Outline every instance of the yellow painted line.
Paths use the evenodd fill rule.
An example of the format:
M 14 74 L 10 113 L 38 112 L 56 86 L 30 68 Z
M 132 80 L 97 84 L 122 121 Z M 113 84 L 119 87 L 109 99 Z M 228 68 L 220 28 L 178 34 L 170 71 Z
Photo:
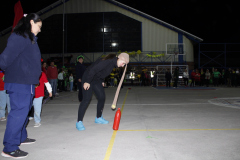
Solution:
M 229 129 L 160 129 L 154 130 L 150 129 L 148 130 L 144 129 L 140 130 L 117 130 L 120 131 L 197 131 L 212 130 L 240 130 L 240 128 L 231 128 Z
M 104 160 L 109 160 L 113 146 L 117 132 L 117 131 L 114 130 L 112 136 L 112 137 L 108 146 L 108 148 L 106 152 Z
M 116 136 L 117 132 L 118 131 L 114 130 L 110 141 L 106 152 L 104 160 L 109 160 L 113 146 Z M 123 111 L 123 109 L 125 104 L 129 89 L 128 89 L 126 94 L 125 97 L 121 110 L 121 114 Z
M 121 110 L 122 113 L 123 111 L 126 100 L 129 90 L 128 88 L 126 95 L 125 96 L 125 97 Z

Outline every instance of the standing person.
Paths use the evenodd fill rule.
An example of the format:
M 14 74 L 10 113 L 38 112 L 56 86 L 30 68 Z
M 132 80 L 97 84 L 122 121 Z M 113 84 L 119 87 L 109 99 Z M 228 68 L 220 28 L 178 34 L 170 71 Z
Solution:
M 145 80 L 145 75 L 144 70 L 142 70 L 141 75 L 141 83 L 142 81 L 141 86 L 145 86 L 146 85 Z
M 37 39 L 37 35 L 41 30 L 42 24 L 42 20 L 36 13 L 31 13 L 21 19 L 13 30 L 13 32 L 8 39 L 7 46 L 0 56 L 0 68 L 5 70 L 4 86 L 8 93 L 10 98 L 11 110 L 8 116 L 4 138 L 3 142 L 4 146 L 3 150 L 1 154 L 4 157 L 12 157 L 18 159 L 27 157 L 28 153 L 19 149 L 20 144 L 28 144 L 35 143 L 36 140 L 28 138 L 26 127 L 28 120 L 28 113 L 32 106 L 32 101 L 34 96 L 35 90 L 35 85 L 39 83 L 39 78 L 41 74 L 41 55 L 40 50 L 38 46 Z
M 43 71 L 46 75 L 47 73 L 47 63 L 42 60 L 44 59 L 41 59 L 42 63 L 42 73 Z M 45 97 L 46 95 L 46 97 L 49 96 L 47 91 L 45 87 L 44 88 L 44 92 L 45 94 L 44 99 Z
M 63 67 L 58 75 L 58 84 L 59 92 L 65 91 L 65 87 L 64 78 L 64 74 Z
M 219 78 L 221 74 L 216 68 L 215 71 L 213 73 L 213 80 L 214 86 L 217 86 L 218 88 Z
M 74 91 L 71 89 L 73 89 L 73 85 L 74 79 L 73 78 L 73 74 L 71 73 L 69 77 L 70 87 L 70 92 Z
M 186 68 L 184 72 L 183 73 L 184 84 L 186 88 L 188 85 L 189 74 Z
M 110 87 L 114 87 L 114 73 L 113 70 L 110 74 Z
M 195 77 L 196 73 L 195 70 L 192 70 L 191 75 L 191 82 L 190 87 L 194 87 L 195 85 Z
M 153 77 L 153 87 L 156 87 L 157 85 L 157 70 L 156 72 L 154 68 Z
M 151 83 L 151 80 L 150 73 L 148 70 L 145 75 L 146 75 L 147 85 L 148 87 Z
M 117 58 L 115 54 L 110 54 L 103 58 L 100 58 L 93 63 L 84 73 L 83 78 L 82 76 L 83 88 L 83 100 L 79 107 L 78 115 L 78 119 L 76 123 L 76 127 L 79 131 L 84 130 L 85 130 L 85 128 L 82 122 L 83 120 L 84 115 L 92 96 L 92 92 L 94 92 L 98 100 L 97 109 L 97 114 L 95 119 L 95 123 L 101 124 L 105 124 L 110 123 L 102 117 L 103 107 L 104 109 L 105 98 L 105 94 L 103 86 L 104 86 L 104 78 L 108 76 L 112 71 L 114 67 L 123 67 L 127 64 L 129 63 L 129 55 L 126 53 L 121 53 Z M 121 85 L 120 82 L 119 85 Z
M 170 73 L 169 69 L 167 69 L 165 75 L 166 83 L 166 87 L 170 87 L 170 83 L 172 78 L 172 74 Z
M 230 87 L 232 86 L 232 82 L 231 84 L 232 78 L 232 72 L 231 68 L 229 68 L 227 74 L 226 73 L 227 82 L 227 86 Z
M 4 90 L 4 73 L 1 69 L 0 72 L 0 121 L 6 121 L 6 117 L 5 116 L 6 112 L 5 110 L 7 105 L 8 111 L 8 115 L 11 109 L 10 104 L 9 94 L 5 91 L 7 90 Z
M 236 71 L 236 87 L 240 84 L 239 81 L 240 81 L 240 77 L 239 68 L 237 68 Z
M 173 75 L 174 79 L 174 83 L 173 87 L 176 88 L 177 88 L 177 86 L 179 78 L 179 67 L 176 67 Z
M 35 91 L 35 96 L 33 101 L 34 111 L 34 117 L 35 123 L 34 127 L 38 127 L 42 124 L 40 123 L 41 121 L 41 116 L 42 102 L 44 95 L 44 85 L 45 85 L 49 94 L 49 97 L 53 96 L 52 95 L 52 89 L 50 84 L 47 79 L 46 74 L 43 72 L 42 72 L 39 80 L 39 84 L 40 85 L 36 86 Z
M 201 76 L 197 68 L 196 70 L 195 77 L 195 83 L 196 85 L 200 85 L 200 84 L 201 78 L 200 80 Z
M 225 69 L 222 69 L 221 78 L 220 83 L 221 85 L 225 85 L 226 81 L 226 78 Z
M 78 94 L 78 98 L 79 102 L 81 102 L 83 98 L 82 91 L 82 77 L 86 69 L 86 67 L 83 63 L 84 57 L 81 55 L 77 57 L 76 71 L 76 75 L 78 90 L 79 90 Z
M 58 72 L 57 68 L 54 63 L 54 62 L 53 60 L 50 64 L 50 65 L 47 69 L 47 76 L 48 80 L 51 85 L 52 89 L 52 95 L 51 99 L 53 99 L 54 96 L 55 98 L 57 91 L 57 86 Z
M 205 74 L 205 78 L 206 86 L 209 87 L 209 83 L 211 76 L 210 71 L 209 73 L 209 69 L 207 69 Z
M 235 69 L 232 69 L 232 82 L 231 80 L 232 87 L 237 87 L 236 84 L 236 73 Z
M 200 86 L 204 86 L 205 73 L 203 69 L 201 67 L 200 74 Z
M 42 62 L 42 73 L 43 71 L 46 75 L 47 73 L 47 68 L 46 70 L 47 64 L 46 62 Z

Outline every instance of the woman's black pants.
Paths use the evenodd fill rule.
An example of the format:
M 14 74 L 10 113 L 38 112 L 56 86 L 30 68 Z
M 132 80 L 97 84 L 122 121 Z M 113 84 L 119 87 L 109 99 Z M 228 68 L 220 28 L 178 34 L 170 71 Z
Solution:
M 77 80 L 78 91 L 79 89 L 78 96 L 78 100 L 81 102 L 83 98 L 82 91 L 83 90 L 82 87 L 82 83 L 78 81 Z
M 84 90 L 83 85 L 85 84 L 82 84 L 82 88 L 83 98 L 81 103 L 79 107 L 78 114 L 78 121 L 83 121 L 83 118 L 90 101 L 91 101 L 92 95 L 94 91 L 96 97 L 98 101 L 97 106 L 97 118 L 101 117 L 102 116 L 102 112 L 104 107 L 105 99 L 105 93 L 104 89 L 100 80 L 96 80 L 92 82 L 91 81 L 90 88 L 88 90 Z

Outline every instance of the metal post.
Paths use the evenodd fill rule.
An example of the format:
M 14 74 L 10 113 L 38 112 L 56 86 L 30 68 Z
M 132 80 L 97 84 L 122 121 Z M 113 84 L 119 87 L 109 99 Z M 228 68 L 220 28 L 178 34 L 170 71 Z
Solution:
M 226 48 L 226 42 L 224 45 L 224 56 L 225 62 L 224 60 L 225 66 L 224 65 L 225 68 L 224 69 L 226 70 L 226 51 L 227 53 Z
M 200 46 L 201 44 L 199 42 L 199 46 L 198 59 L 198 68 L 200 68 Z
M 103 14 L 103 55 L 104 53 L 104 12 Z
M 64 31 L 65 25 L 64 26 L 65 20 L 65 0 L 63 0 L 63 41 L 62 48 L 63 46 L 62 51 L 63 52 L 62 55 L 63 64 L 62 64 L 64 67 L 64 41 L 65 43 L 64 39 L 65 39 L 64 35 Z

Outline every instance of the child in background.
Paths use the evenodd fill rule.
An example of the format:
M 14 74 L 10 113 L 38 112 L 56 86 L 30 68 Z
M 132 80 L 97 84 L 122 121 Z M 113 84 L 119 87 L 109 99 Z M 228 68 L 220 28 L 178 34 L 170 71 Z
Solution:
M 62 68 L 58 75 L 58 86 L 59 92 L 65 91 L 65 87 L 64 76 L 64 72 L 63 68 Z
M 48 82 L 46 74 L 43 72 L 42 72 L 40 77 L 39 84 L 35 89 L 35 96 L 33 101 L 34 111 L 34 117 L 35 123 L 34 127 L 38 127 L 42 124 L 40 123 L 41 121 L 41 116 L 40 118 L 42 106 L 42 102 L 44 95 L 44 83 L 46 87 L 48 92 L 49 92 L 49 97 L 52 97 L 52 88 L 49 82 Z
M 4 90 L 4 74 L 2 70 L 0 70 L 0 121 L 6 121 L 6 118 L 5 115 L 6 114 L 5 109 L 7 104 L 8 112 L 9 113 L 11 109 L 10 106 L 10 101 L 9 96 L 6 92 L 6 90 Z
M 73 87 L 73 83 L 74 79 L 73 78 L 73 74 L 71 73 L 69 77 L 70 87 L 70 92 L 72 92 Z

